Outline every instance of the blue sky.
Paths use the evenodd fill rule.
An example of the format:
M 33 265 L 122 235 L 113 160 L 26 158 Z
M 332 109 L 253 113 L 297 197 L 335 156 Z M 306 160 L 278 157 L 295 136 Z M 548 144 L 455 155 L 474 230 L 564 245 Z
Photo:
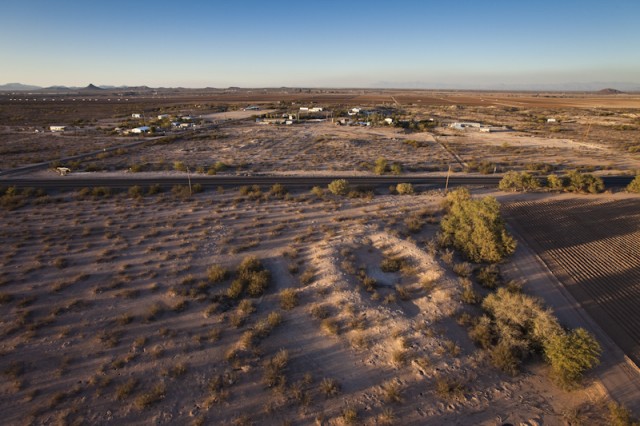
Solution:
M 451 87 L 480 87 L 504 84 L 550 84 L 599 81 L 640 83 L 640 0 L 520 1 L 357 1 L 193 1 L 189 2 L 101 0 L 3 0 L 0 10 L 0 83 L 19 82 L 30 84 L 82 86 L 88 84 L 206 87 L 267 87 L 290 86 L 335 87 L 426 87 L 438 84 Z

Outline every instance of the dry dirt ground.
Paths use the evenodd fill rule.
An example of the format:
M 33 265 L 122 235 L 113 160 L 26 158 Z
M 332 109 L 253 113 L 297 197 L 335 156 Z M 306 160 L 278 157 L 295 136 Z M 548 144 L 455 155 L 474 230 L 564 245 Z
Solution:
M 301 192 L 282 198 L 266 195 L 265 189 L 241 196 L 237 190 L 207 192 L 185 199 L 167 193 L 134 198 L 121 194 L 101 198 L 75 193 L 54 195 L 12 211 L 2 211 L 0 258 L 0 367 L 4 376 L 0 386 L 0 406 L 5 424 L 349 424 L 500 424 L 551 425 L 578 418 L 587 424 L 604 424 L 602 391 L 589 376 L 583 389 L 564 393 L 549 381 L 543 364 L 530 362 L 521 375 L 511 377 L 492 368 L 485 353 L 473 345 L 460 318 L 462 312 L 477 313 L 478 308 L 460 303 L 460 280 L 427 243 L 436 232 L 442 195 L 432 191 L 413 196 L 378 195 L 372 198 L 346 199 Z M 264 295 L 235 301 L 224 297 L 235 276 L 216 282 L 209 281 L 207 269 L 215 264 L 233 271 L 247 255 L 257 256 L 271 273 L 271 281 Z M 384 272 L 381 265 L 384 258 L 402 258 L 399 272 Z M 419 223 L 419 232 L 410 233 L 408 217 Z M 378 282 L 373 291 L 365 288 L 370 278 Z
M 194 169 L 199 165 L 207 166 L 218 160 L 234 166 L 244 166 L 254 172 L 281 172 L 331 169 L 357 172 L 368 171 L 378 155 L 402 163 L 407 171 L 444 171 L 451 163 L 457 171 L 465 169 L 464 165 L 483 162 L 496 164 L 498 171 L 535 168 L 546 164 L 561 170 L 577 168 L 615 173 L 632 172 L 640 167 L 640 97 L 635 94 L 610 95 L 411 91 L 313 90 L 280 89 L 276 90 L 235 90 L 171 91 L 155 96 L 143 92 L 131 94 L 126 102 L 109 93 L 94 94 L 96 101 L 89 102 L 78 96 L 61 94 L 39 95 L 18 101 L 15 94 L 0 94 L 0 170 L 44 160 L 54 160 L 69 154 L 125 144 L 130 138 L 119 139 L 113 132 L 114 127 L 132 128 L 147 122 L 131 119 L 131 113 L 142 113 L 151 120 L 161 113 L 175 116 L 190 115 L 208 121 L 251 116 L 255 111 L 241 111 L 248 105 L 260 105 L 261 113 L 272 111 L 279 117 L 284 113 L 296 113 L 300 106 L 324 106 L 323 117 L 330 113 L 335 118 L 355 106 L 381 111 L 397 120 L 433 120 L 440 125 L 427 132 L 411 132 L 383 125 L 365 129 L 354 127 L 342 128 L 326 123 L 297 124 L 292 126 L 260 126 L 255 123 L 223 124 L 217 129 L 201 128 L 202 132 L 172 133 L 166 144 L 125 151 L 117 158 L 98 158 L 85 161 L 79 167 L 125 169 L 134 164 L 147 164 L 152 169 L 171 168 L 174 161 L 185 161 Z M 480 134 L 472 131 L 456 131 L 444 126 L 453 121 L 475 121 L 490 125 L 512 127 L 513 133 Z M 33 133 L 53 124 L 70 126 L 75 129 L 62 135 Z M 405 145 L 404 141 L 416 141 L 425 146 Z M 549 117 L 558 121 L 548 124 Z

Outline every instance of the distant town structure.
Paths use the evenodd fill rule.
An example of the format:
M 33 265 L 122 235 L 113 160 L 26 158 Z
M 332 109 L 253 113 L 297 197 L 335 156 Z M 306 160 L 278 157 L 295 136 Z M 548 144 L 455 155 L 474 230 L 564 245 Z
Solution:
M 249 111 L 260 110 L 260 108 L 261 107 L 253 105 L 255 106 L 249 106 L 244 108 L 243 110 L 245 111 Z
M 63 132 L 66 130 L 66 126 L 54 125 L 52 126 L 49 127 L 49 128 L 51 132 Z
M 158 120 L 162 120 L 167 118 L 170 116 L 167 114 L 161 114 L 157 116 L 157 118 Z
M 557 119 L 555 118 L 548 118 L 547 121 L 547 123 L 556 123 L 557 121 Z
M 140 127 L 134 128 L 130 130 L 130 133 L 139 134 L 146 133 L 150 131 L 150 127 L 146 126 L 142 126 Z
M 132 113 L 131 116 L 133 118 L 142 118 L 142 114 L 140 113 Z

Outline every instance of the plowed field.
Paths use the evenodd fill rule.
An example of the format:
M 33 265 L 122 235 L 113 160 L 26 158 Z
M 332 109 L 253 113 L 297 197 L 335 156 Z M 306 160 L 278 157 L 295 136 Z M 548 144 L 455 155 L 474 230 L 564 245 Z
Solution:
M 505 206 L 505 211 L 512 224 L 534 249 L 555 275 L 582 306 L 636 364 L 640 366 L 640 198 L 612 199 L 579 198 L 555 200 L 515 202 Z

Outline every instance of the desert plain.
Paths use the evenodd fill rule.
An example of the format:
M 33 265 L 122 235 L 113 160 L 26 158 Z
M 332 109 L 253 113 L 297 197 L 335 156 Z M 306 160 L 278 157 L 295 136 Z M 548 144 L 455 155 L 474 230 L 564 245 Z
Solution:
M 3 196 L 0 256 L 0 371 L 0 404 L 5 424 L 470 424 L 499 425 L 612 424 L 610 402 L 616 400 L 637 415 L 637 336 L 631 326 L 620 337 L 604 332 L 601 366 L 587 372 L 579 387 L 567 391 L 554 382 L 542 357 L 533 351 L 514 375 L 495 367 L 489 351 L 475 343 L 469 332 L 483 312 L 481 300 L 493 291 L 479 284 L 476 265 L 437 242 L 446 190 L 440 185 L 416 185 L 412 194 L 400 194 L 393 188 L 365 184 L 346 196 L 332 194 L 325 185 L 190 185 L 190 177 L 317 176 L 371 176 L 381 173 L 403 183 L 417 176 L 499 176 L 508 171 L 525 171 L 540 177 L 577 170 L 598 176 L 639 174 L 640 166 L 640 96 L 629 94 L 557 94 L 405 91 L 239 90 L 110 94 L 104 92 L 9 94 L 0 95 L 0 180 Z M 506 193 L 485 185 L 470 185 L 474 197 L 493 196 L 503 204 L 508 229 L 517 236 L 517 253 L 498 264 L 500 286 L 510 286 L 539 297 L 568 326 L 600 330 L 637 319 L 640 220 L 640 197 L 621 188 L 606 188 L 604 194 Z M 69 167 L 65 180 L 81 187 L 87 177 L 105 179 L 103 185 L 72 190 L 65 186 L 27 189 L 14 185 L 22 179 L 61 179 L 55 168 Z M 155 128 L 149 135 L 125 134 L 137 125 Z M 544 301 L 544 288 L 564 289 L 562 295 Z M 455 127 L 455 123 L 478 123 L 489 132 Z M 573 309 L 587 316 L 585 322 L 563 311 L 574 300 Z M 126 188 L 108 186 L 113 177 L 130 181 Z M 181 185 L 163 186 L 166 177 L 184 178 Z M 159 180 L 152 186 L 135 184 L 140 177 Z M 605 379 L 623 367 L 624 379 Z M 51 133 L 51 125 L 68 125 L 64 132 Z M 16 172 L 18 168 L 40 163 L 44 166 Z M 554 211 L 564 213 L 559 227 Z M 323 108 L 313 114 L 299 108 Z M 188 124 L 180 130 L 170 120 Z

